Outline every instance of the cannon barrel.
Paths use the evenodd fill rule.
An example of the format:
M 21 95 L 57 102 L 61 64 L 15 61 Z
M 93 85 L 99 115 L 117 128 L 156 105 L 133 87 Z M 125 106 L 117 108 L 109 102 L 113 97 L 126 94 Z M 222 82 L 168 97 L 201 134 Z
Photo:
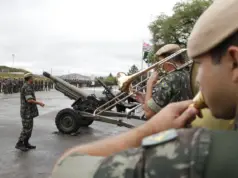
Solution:
M 112 92 L 110 88 L 107 86 L 106 86 L 104 82 L 103 82 L 98 78 L 96 78 L 99 83 L 104 87 L 104 89 L 114 97 L 116 97 Z
M 70 98 L 70 99 L 77 100 L 80 98 L 88 98 L 86 97 L 90 95 L 86 93 L 77 87 L 73 85 L 70 84 L 62 79 L 58 77 L 53 76 L 47 72 L 43 72 L 43 75 L 48 78 L 52 80 L 53 81 L 55 85 L 55 89 L 58 91 L 59 91 L 65 95 L 66 96 Z

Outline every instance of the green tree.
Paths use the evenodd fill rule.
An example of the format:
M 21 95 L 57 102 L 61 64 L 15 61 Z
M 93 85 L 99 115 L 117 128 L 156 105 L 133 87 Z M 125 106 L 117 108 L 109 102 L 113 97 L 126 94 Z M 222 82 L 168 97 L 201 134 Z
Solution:
M 136 65 L 132 65 L 131 68 L 130 68 L 128 73 L 127 74 L 127 75 L 131 75 L 136 73 L 140 71 L 139 70 L 137 66 Z M 141 81 L 141 76 L 143 81 L 145 78 L 146 80 L 147 74 L 137 77 L 135 80 L 133 80 L 132 84 L 135 85 Z
M 108 77 L 104 78 L 104 81 L 106 85 L 116 85 L 117 84 L 116 77 L 115 77 L 110 73 Z
M 154 53 L 162 46 L 169 43 L 173 43 L 178 44 L 182 47 L 186 47 L 187 39 L 195 23 L 199 17 L 208 7 L 212 2 L 212 0 L 187 0 L 185 1 L 181 1 L 175 4 L 173 8 L 173 14 L 174 15 L 170 16 L 164 14 L 160 14 L 149 26 L 149 28 L 152 34 L 153 49 L 148 56 L 149 62 L 153 62 L 154 57 Z
M 131 75 L 138 72 L 139 70 L 137 66 L 136 65 L 132 65 L 130 69 L 129 70 L 128 74 L 126 75 Z

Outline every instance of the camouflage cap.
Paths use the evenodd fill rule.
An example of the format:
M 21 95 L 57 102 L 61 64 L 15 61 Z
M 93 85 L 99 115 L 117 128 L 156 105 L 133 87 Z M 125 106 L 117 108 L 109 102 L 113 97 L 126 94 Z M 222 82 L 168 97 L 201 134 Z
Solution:
M 162 47 L 156 52 L 156 56 L 160 56 L 166 53 L 176 52 L 176 51 L 180 50 L 180 49 L 179 45 L 175 44 L 168 44 Z
M 33 74 L 31 73 L 26 73 L 24 76 L 24 78 L 33 77 Z
M 192 58 L 196 57 L 205 53 L 212 49 L 231 35 L 238 30 L 238 0 L 215 0 L 212 4 L 200 17 L 196 23 L 188 39 L 187 47 L 188 49 L 188 57 Z

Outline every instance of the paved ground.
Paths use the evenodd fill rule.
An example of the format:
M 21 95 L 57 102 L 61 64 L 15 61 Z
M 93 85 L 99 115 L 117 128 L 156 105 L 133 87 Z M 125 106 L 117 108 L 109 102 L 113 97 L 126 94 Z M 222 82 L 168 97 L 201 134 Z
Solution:
M 48 178 L 55 162 L 65 150 L 76 145 L 85 143 L 105 137 L 117 134 L 129 129 L 99 122 L 95 122 L 88 128 L 80 128 L 80 134 L 76 136 L 63 135 L 54 133 L 57 131 L 54 122 L 54 118 L 59 110 L 69 106 L 74 102 L 55 90 L 50 92 L 37 92 L 36 94 L 37 98 L 41 100 L 46 104 L 45 108 L 39 108 L 40 114 L 41 115 L 34 120 L 34 130 L 30 142 L 38 147 L 36 148 L 38 149 L 23 153 L 17 150 L 14 147 L 21 131 L 21 120 L 19 114 L 19 94 L 6 95 L 0 94 L 0 147 L 0 178 Z M 143 122 L 132 120 L 129 121 L 137 125 Z M 92 90 L 84 89 L 90 92 L 95 92 Z M 96 89 L 95 93 L 101 92 Z

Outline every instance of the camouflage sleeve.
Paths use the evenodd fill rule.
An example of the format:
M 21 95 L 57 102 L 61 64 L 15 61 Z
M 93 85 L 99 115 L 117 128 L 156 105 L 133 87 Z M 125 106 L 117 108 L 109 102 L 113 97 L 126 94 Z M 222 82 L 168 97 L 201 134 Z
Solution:
M 164 79 L 154 87 L 154 91 L 152 95 L 152 98 L 147 102 L 147 106 L 154 112 L 156 113 L 160 111 L 162 107 L 166 106 L 170 101 L 171 100 L 172 92 L 171 82 L 165 78 L 166 79 Z
M 151 98 L 151 99 L 147 101 L 147 105 L 149 109 L 150 108 L 154 113 L 158 113 L 161 109 L 161 107 L 155 102 L 153 98 Z
M 24 90 L 24 95 L 26 100 L 29 100 L 34 98 L 32 95 L 33 91 L 31 87 L 27 86 Z

